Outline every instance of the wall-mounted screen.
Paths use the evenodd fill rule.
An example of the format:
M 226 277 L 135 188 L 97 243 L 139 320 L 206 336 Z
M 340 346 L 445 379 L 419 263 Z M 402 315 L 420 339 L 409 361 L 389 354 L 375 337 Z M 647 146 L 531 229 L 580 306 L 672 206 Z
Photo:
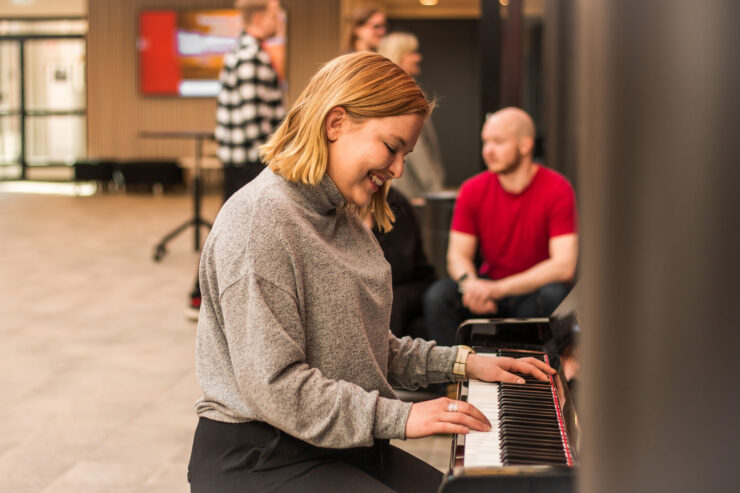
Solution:
M 144 95 L 178 96 L 187 97 L 213 97 L 217 95 L 220 88 L 218 77 L 223 64 L 223 58 L 236 44 L 242 28 L 241 13 L 237 10 L 147 10 L 139 12 L 139 35 L 137 44 L 139 57 L 139 82 L 140 92 Z

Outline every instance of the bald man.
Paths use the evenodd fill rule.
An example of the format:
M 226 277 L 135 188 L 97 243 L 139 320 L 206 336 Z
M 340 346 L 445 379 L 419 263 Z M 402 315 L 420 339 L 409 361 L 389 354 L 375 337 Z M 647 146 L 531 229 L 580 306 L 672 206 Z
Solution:
M 437 281 L 425 294 L 424 313 L 429 337 L 442 345 L 453 345 L 456 328 L 467 318 L 520 317 L 548 317 L 568 293 L 576 268 L 578 248 L 576 207 L 574 193 L 567 179 L 558 173 L 533 162 L 535 127 L 530 115 L 518 108 L 505 108 L 488 116 L 482 130 L 482 154 L 488 170 L 472 177 L 462 185 L 456 203 L 450 232 L 447 257 L 448 278 Z M 478 256 L 483 260 L 480 266 L 475 267 Z

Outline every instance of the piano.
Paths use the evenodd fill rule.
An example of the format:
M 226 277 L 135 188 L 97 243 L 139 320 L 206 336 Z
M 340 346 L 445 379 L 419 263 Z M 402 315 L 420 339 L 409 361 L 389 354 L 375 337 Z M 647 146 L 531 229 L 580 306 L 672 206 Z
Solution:
M 574 491 L 574 470 L 578 467 L 579 445 L 579 425 L 573 399 L 566 375 L 571 373 L 563 363 L 573 362 L 574 341 L 579 328 L 576 316 L 571 313 L 547 319 L 474 319 L 465 321 L 457 330 L 456 343 L 472 346 L 480 355 L 521 357 L 532 356 L 549 364 L 558 371 L 547 383 L 525 376 L 526 384 L 511 384 L 471 381 L 458 383 L 457 398 L 472 403 L 485 414 L 492 424 L 490 432 L 471 431 L 468 435 L 453 435 L 449 471 L 440 489 L 444 493 L 454 493 L 480 491 L 543 493 L 570 493 Z

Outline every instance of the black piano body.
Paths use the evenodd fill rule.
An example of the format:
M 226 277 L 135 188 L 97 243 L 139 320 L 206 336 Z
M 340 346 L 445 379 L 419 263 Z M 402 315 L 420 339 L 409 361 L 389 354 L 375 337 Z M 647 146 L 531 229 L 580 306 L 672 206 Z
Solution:
M 577 414 L 562 363 L 564 355 L 570 355 L 574 349 L 576 336 L 579 329 L 575 314 L 570 313 L 549 319 L 473 319 L 465 321 L 458 329 L 455 343 L 469 345 L 480 353 L 493 353 L 518 357 L 533 356 L 545 360 L 559 372 L 551 378 L 552 405 L 561 431 L 565 458 L 562 465 L 538 464 L 536 458 L 528 463 L 465 467 L 465 435 L 453 435 L 449 472 L 439 490 L 444 493 L 453 493 L 491 491 L 510 493 L 572 493 L 575 488 L 574 472 L 578 465 L 579 439 L 579 427 Z M 458 399 L 467 400 L 468 382 L 458 384 Z

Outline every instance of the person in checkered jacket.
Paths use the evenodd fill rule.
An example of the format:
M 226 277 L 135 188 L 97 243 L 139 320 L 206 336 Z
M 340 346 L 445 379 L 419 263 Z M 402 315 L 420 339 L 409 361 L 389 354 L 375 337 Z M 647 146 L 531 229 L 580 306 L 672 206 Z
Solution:
M 237 0 L 234 6 L 242 11 L 244 22 L 244 30 L 237 45 L 224 59 L 224 66 L 220 76 L 221 90 L 218 96 L 215 136 L 218 146 L 217 154 L 223 166 L 223 202 L 258 175 L 264 168 L 258 157 L 259 148 L 279 125 L 284 115 L 281 90 L 277 72 L 269 56 L 262 46 L 262 42 L 276 35 L 284 19 L 279 0 Z M 199 279 L 197 274 L 185 312 L 186 317 L 194 321 L 198 319 L 201 302 Z
M 262 47 L 262 42 L 276 34 L 282 18 L 282 11 L 278 0 L 237 0 L 235 6 L 242 11 L 245 25 L 238 44 L 225 58 L 220 80 L 222 88 L 218 96 L 215 137 L 218 144 L 217 154 L 223 166 L 224 200 L 260 173 L 264 167 L 259 159 L 259 148 L 278 126 L 284 116 L 283 97 L 277 73 L 268 54 Z

